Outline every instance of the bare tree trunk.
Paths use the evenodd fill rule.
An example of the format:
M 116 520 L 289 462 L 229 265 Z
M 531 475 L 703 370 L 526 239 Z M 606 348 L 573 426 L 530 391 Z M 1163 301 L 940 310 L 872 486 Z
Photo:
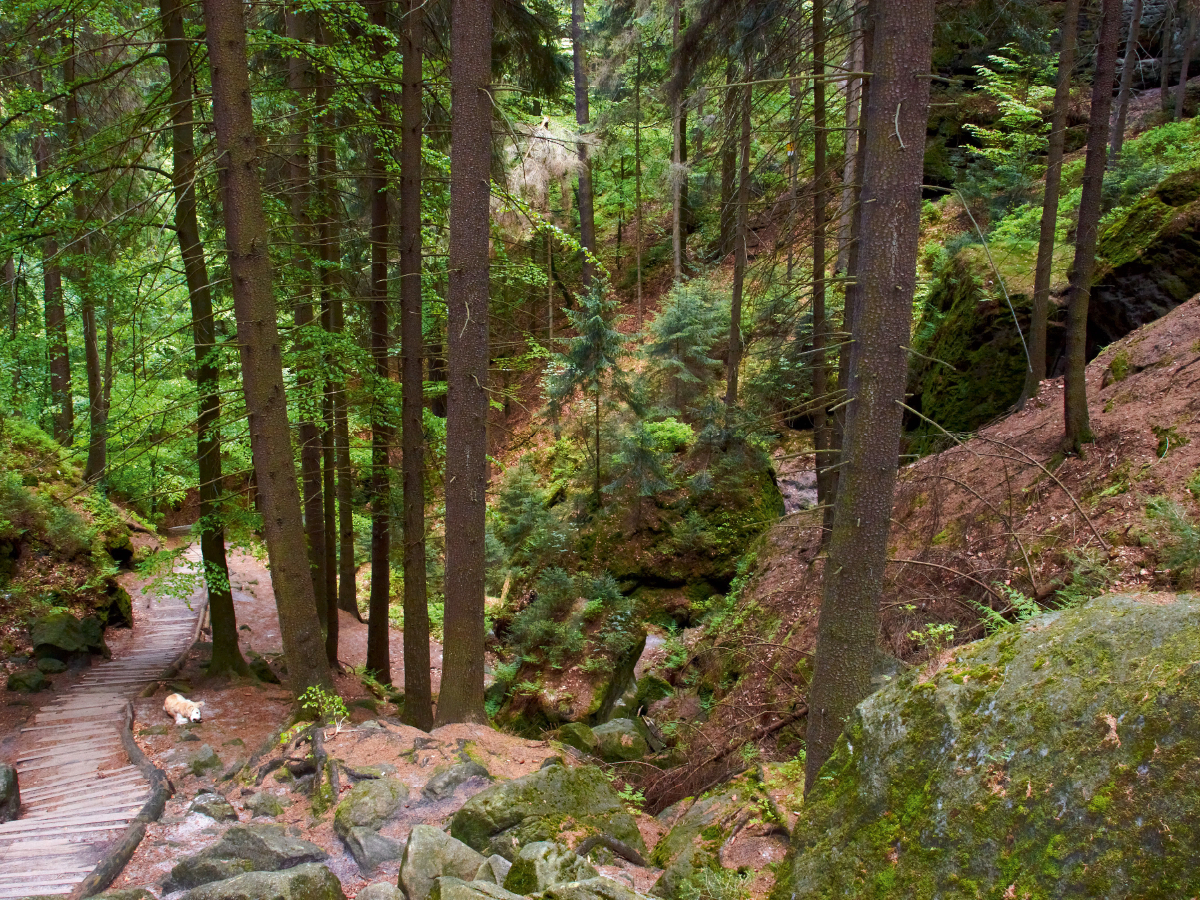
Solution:
M 1120 155 L 1123 144 L 1134 71 L 1138 62 L 1138 45 L 1143 4 L 1142 0 L 1133 0 L 1131 15 L 1119 93 L 1117 114 L 1113 125 L 1110 139 L 1111 151 L 1110 165 L 1115 165 Z
M 813 284 L 812 307 L 813 329 L 813 390 L 816 400 L 816 408 L 813 412 L 815 460 L 817 475 L 818 505 L 830 503 L 829 471 L 833 463 L 829 453 L 831 445 L 826 412 L 828 391 L 826 289 L 827 262 L 826 257 L 827 153 L 825 63 L 826 33 L 824 0 L 812 0 L 813 32 L 814 172 L 813 249 Z
M 1067 0 L 1064 15 L 1057 81 L 1049 140 L 1045 186 L 1030 328 L 1030 360 L 1020 404 L 1035 396 L 1047 373 L 1047 338 L 1049 299 L 1059 204 L 1059 196 L 1071 83 L 1075 62 L 1080 0 Z
M 924 150 L 930 82 L 922 76 L 930 70 L 935 0 L 877 0 L 873 75 L 866 121 L 861 242 L 872 251 L 863 256 L 860 277 L 862 304 L 856 325 L 852 367 L 856 373 L 857 389 L 847 417 L 842 476 L 833 531 L 825 564 L 814 673 L 810 685 L 805 790 L 818 784 L 818 774 L 855 706 L 868 695 L 898 461 L 909 337 L 915 281 Z
M 841 199 L 838 216 L 838 255 L 836 270 L 841 275 L 848 271 L 853 214 L 857 197 L 856 183 L 860 176 L 857 168 L 859 139 L 860 109 L 862 93 L 862 82 L 859 78 L 851 77 L 846 86 L 845 136 Z M 862 31 L 863 2 L 855 2 L 851 25 L 852 31 L 851 40 L 844 66 L 851 72 L 863 71 L 863 38 Z
M 453 0 L 451 10 L 451 188 L 448 310 L 450 369 L 448 402 L 447 445 L 454 448 L 446 465 L 446 562 L 445 645 L 442 681 L 436 723 L 484 722 L 484 547 L 487 475 L 489 239 L 489 218 L 492 104 L 489 90 L 491 70 L 491 0 Z
M 218 163 L 222 178 L 227 247 L 255 475 L 290 687 L 297 696 L 309 685 L 332 689 L 331 674 L 324 656 L 308 564 L 297 483 L 290 438 L 266 224 L 260 184 L 258 149 L 251 108 L 245 21 L 241 0 L 202 0 L 212 78 L 213 115 L 217 139 Z
M 725 403 L 725 423 L 727 430 L 733 425 L 733 411 L 738 401 L 738 382 L 743 346 L 741 323 L 742 304 L 748 253 L 748 213 L 750 186 L 751 113 L 752 95 L 752 65 L 748 57 L 744 68 L 746 84 L 742 90 L 740 152 L 740 164 L 736 205 L 736 224 L 734 234 L 734 263 L 731 304 L 731 318 L 727 364 L 727 379 Z
M 423 405 L 423 373 L 421 183 L 423 118 L 422 93 L 423 12 L 425 0 L 407 0 L 406 39 L 403 48 L 403 72 L 400 231 L 401 319 L 401 341 L 403 373 L 402 424 L 404 527 L 404 645 L 405 701 L 403 715 L 404 722 L 426 731 L 433 726 L 429 641 L 426 564 Z
M 172 122 L 172 178 L 175 200 L 175 225 L 189 293 L 197 374 L 199 409 L 197 424 L 197 452 L 200 504 L 198 527 L 212 629 L 212 655 L 206 672 L 211 675 L 246 675 L 250 672 L 239 648 L 237 624 L 227 566 L 224 526 L 221 516 L 222 473 L 220 431 L 221 400 L 216 331 L 206 262 L 199 234 L 195 186 L 194 103 L 192 92 L 194 73 L 179 0 L 160 0 L 160 16 L 170 77 L 170 106 Z
M 588 82 L 586 72 L 586 50 L 583 39 L 583 26 L 585 18 L 585 0 L 572 0 L 571 31 L 573 51 L 574 86 L 576 121 L 582 135 L 590 121 Z M 596 254 L 596 243 L 592 174 L 587 142 L 582 140 L 576 145 L 580 166 L 578 193 L 579 198 L 580 242 L 588 253 Z M 590 286 L 594 267 L 586 253 L 583 260 L 582 279 L 585 290 Z
M 1083 446 L 1093 441 L 1086 392 L 1086 362 L 1088 311 L 1092 279 L 1095 269 L 1099 222 L 1102 210 L 1102 185 L 1106 162 L 1109 122 L 1122 8 L 1121 0 L 1104 0 L 1091 103 L 1088 144 L 1080 198 L 1074 261 L 1069 292 L 1064 403 L 1064 448 L 1071 452 L 1080 452 Z
M 737 143 L 734 136 L 739 117 L 739 92 L 728 86 L 735 83 L 737 75 L 735 65 L 732 59 L 727 62 L 722 104 L 721 176 L 719 228 L 719 257 L 723 260 L 732 250 L 736 216 L 734 203 L 737 173 Z
M 1186 14 L 1185 22 L 1186 36 L 1182 54 L 1180 79 L 1177 87 L 1174 116 L 1175 120 L 1182 120 L 1183 116 L 1190 62 L 1195 47 L 1196 35 L 1196 21 L 1197 17 L 1196 0 L 1182 0 Z
M 367 162 L 367 187 L 370 195 L 371 293 L 370 333 L 376 383 L 372 396 L 371 575 L 366 666 L 381 683 L 391 684 L 389 617 L 390 591 L 391 504 L 389 451 L 392 435 L 385 395 L 389 382 L 388 349 L 389 329 L 388 284 L 389 209 L 387 177 L 378 136 L 371 138 Z M 384 33 L 388 24 L 388 0 L 368 0 L 369 22 L 379 30 L 372 37 L 372 49 L 377 62 L 382 62 L 386 52 Z M 392 129 L 381 85 L 375 82 L 369 90 L 379 136 Z
M 17 280 L 15 264 L 12 255 L 7 254 L 2 269 L 2 286 L 6 296 L 6 320 L 8 324 L 11 339 L 16 340 L 18 333 L 18 326 L 19 316 Z M 0 144 L 0 184 L 6 183 L 9 177 L 8 168 L 8 157 L 4 147 Z
M 672 193 L 672 239 L 674 278 L 676 282 L 682 280 L 684 243 L 681 170 L 683 162 L 682 145 L 685 138 L 683 131 L 682 118 L 684 85 L 679 84 L 677 96 L 673 98 L 672 128 L 672 164 L 670 178 Z M 672 48 L 678 48 L 681 17 L 681 0 L 674 0 L 672 23 Z
M 643 233 L 642 210 L 641 126 L 641 90 L 642 68 L 642 47 L 639 33 L 637 40 L 637 55 L 634 102 L 635 116 L 635 157 L 634 161 L 635 175 L 636 254 L 636 288 L 638 319 L 639 324 L 644 320 L 642 272 L 642 255 Z
M 72 443 L 74 426 L 70 363 L 57 236 L 52 232 L 42 241 L 43 293 L 44 315 L 47 346 L 53 438 L 61 445 L 68 446 Z M 34 137 L 35 172 L 38 180 L 43 181 L 50 177 L 55 163 L 54 157 L 53 136 L 40 131 Z M 33 90 L 39 93 L 43 87 L 40 69 L 36 66 L 30 71 Z
M 1162 33 L 1162 42 L 1160 66 L 1160 107 L 1166 113 L 1170 108 L 1169 87 L 1175 23 L 1175 0 L 1168 0 Z
M 313 227 L 309 211 L 311 175 L 307 145 L 309 111 L 299 105 L 312 98 L 313 84 L 311 65 L 298 53 L 288 60 L 288 86 L 295 95 L 298 106 L 289 141 L 291 147 L 287 167 L 295 248 L 294 263 L 297 279 L 294 321 L 297 335 L 295 342 L 301 372 L 297 380 L 300 419 L 297 429 L 299 439 L 305 527 L 315 599 L 319 610 L 326 610 L 328 603 L 326 591 L 327 569 L 321 437 L 316 421 L 320 414 L 320 406 L 311 369 L 316 365 L 313 346 L 309 333 L 314 326 L 312 267 L 309 252 L 313 245 Z M 311 42 L 311 12 L 297 11 L 286 13 L 287 36 L 298 44 Z

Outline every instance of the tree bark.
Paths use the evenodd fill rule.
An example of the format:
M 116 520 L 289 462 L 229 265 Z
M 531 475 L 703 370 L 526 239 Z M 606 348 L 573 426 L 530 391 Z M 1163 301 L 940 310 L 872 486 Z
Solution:
M 877 0 L 872 84 L 866 118 L 866 152 L 863 169 L 861 242 L 872 251 L 863 255 L 860 275 L 861 311 L 856 322 L 852 362 L 857 384 L 847 417 L 842 476 L 824 576 L 814 672 L 810 687 L 805 790 L 810 790 L 853 709 L 868 694 L 899 452 L 907 355 L 915 281 L 925 137 L 929 105 L 929 78 L 935 0 Z
M 1102 186 L 1106 161 L 1109 123 L 1122 9 L 1121 0 L 1104 0 L 1091 103 L 1088 144 L 1080 198 L 1074 261 L 1069 291 L 1066 344 L 1066 364 L 1064 402 L 1064 448 L 1070 452 L 1080 452 L 1084 445 L 1093 441 L 1085 387 L 1088 311 L 1092 279 L 1095 269 L 1099 222 L 1102 211 Z
M 219 168 L 222 178 L 226 240 L 254 468 L 290 686 L 295 696 L 311 685 L 331 690 L 332 681 L 322 646 L 306 552 L 300 502 L 290 438 L 266 224 L 261 193 L 258 150 L 252 114 L 243 6 L 240 0 L 203 0 L 212 82 L 212 98 Z
M 1196 0 L 1183 0 L 1186 16 L 1186 37 L 1182 53 L 1180 78 L 1176 93 L 1174 116 L 1175 120 L 1182 120 L 1186 95 L 1188 76 L 1191 58 L 1195 48 L 1197 11 Z
M 372 396 L 371 575 L 366 666 L 381 683 L 392 684 L 389 634 L 391 518 L 390 465 L 389 456 L 392 435 L 387 406 L 389 334 L 388 284 L 389 211 L 388 184 L 379 135 L 386 134 L 392 129 L 381 86 L 378 82 L 371 84 L 370 98 L 377 126 L 377 135 L 371 138 L 367 162 L 367 187 L 370 197 L 370 239 L 371 249 L 370 289 L 370 328 L 371 350 L 375 368 L 375 389 Z M 386 53 L 385 33 L 388 25 L 388 0 L 368 0 L 369 23 L 377 29 L 372 36 L 372 51 L 377 62 L 382 62 Z
M 57 236 L 52 232 L 42 241 L 43 300 L 50 388 L 52 435 L 60 445 L 71 446 L 74 426 L 70 363 Z M 35 174 L 39 181 L 49 179 L 55 164 L 54 137 L 39 130 L 34 137 Z M 31 72 L 31 82 L 34 92 L 41 92 L 43 88 L 40 68 L 34 66 Z
M 583 28 L 585 17 L 585 0 L 572 0 L 571 33 L 573 52 L 574 93 L 576 120 L 582 134 L 590 122 L 589 98 L 588 93 L 589 87 L 586 72 L 586 50 L 583 38 Z M 580 242 L 588 253 L 595 254 L 596 250 L 595 221 L 592 174 L 587 141 L 581 140 L 576 144 L 580 167 L 578 187 L 578 200 L 580 224 Z M 582 281 L 585 292 L 589 287 L 594 274 L 594 266 L 585 253 L 582 268 Z
M 634 124 L 635 132 L 634 172 L 635 176 L 636 254 L 636 289 L 638 320 L 639 325 L 643 320 L 644 316 L 642 273 L 642 253 L 643 233 L 642 208 L 641 124 L 642 46 L 639 33 L 637 40 L 635 85 L 634 100 L 635 120 Z
M 812 318 L 813 324 L 813 388 L 816 404 L 813 414 L 815 461 L 817 477 L 818 506 L 830 503 L 829 473 L 833 462 L 830 456 L 831 443 L 827 420 L 828 368 L 827 364 L 826 261 L 827 151 L 825 64 L 826 33 L 824 0 L 812 0 L 813 33 L 814 171 Z
M 853 214 L 857 197 L 856 183 L 859 179 L 858 158 L 860 111 L 862 92 L 862 80 L 851 77 L 846 86 L 845 136 L 841 199 L 838 217 L 838 257 L 835 271 L 844 275 L 848 270 Z M 847 52 L 845 67 L 852 72 L 864 71 L 863 65 L 862 2 L 856 2 L 851 24 L 852 31 L 850 47 Z
M 682 279 L 683 269 L 684 235 L 681 170 L 683 164 L 682 147 L 684 139 L 682 120 L 684 85 L 678 84 L 678 94 L 672 100 L 673 109 L 672 118 L 672 169 L 670 179 L 672 191 L 672 241 L 674 276 L 676 283 Z M 672 47 L 678 49 L 681 18 L 681 0 L 675 0 L 672 19 Z
M 1162 33 L 1162 43 L 1160 65 L 1160 106 L 1165 113 L 1170 109 L 1169 86 L 1174 34 L 1175 0 L 1168 0 Z
M 437 724 L 484 720 L 484 544 L 487 477 L 489 222 L 492 105 L 489 91 L 491 67 L 491 0 L 453 0 L 451 10 L 451 179 L 448 310 L 450 369 L 448 392 L 447 446 L 455 448 L 446 465 L 446 565 L 445 646 L 442 682 L 436 717 Z
M 18 335 L 18 328 L 19 314 L 17 281 L 15 265 L 12 255 L 8 254 L 5 258 L 0 278 L 6 297 L 6 320 L 8 324 L 11 339 L 15 340 Z M 8 166 L 8 157 L 4 147 L 0 145 L 0 184 L 5 184 L 9 179 Z
M 734 232 L 734 266 L 732 284 L 731 317 L 727 363 L 727 380 L 725 402 L 725 425 L 728 430 L 733 425 L 733 411 L 738 402 L 739 376 L 743 345 L 741 322 L 742 304 L 748 253 L 748 212 L 750 185 L 751 114 L 752 92 L 752 64 L 748 58 L 744 68 L 746 85 L 738 92 L 742 95 L 741 110 L 740 161 L 736 207 L 736 224 Z
M 1071 83 L 1075 62 L 1080 0 L 1067 0 L 1064 15 L 1057 80 L 1048 150 L 1045 186 L 1030 328 L 1030 360 L 1020 404 L 1035 396 L 1047 373 L 1047 338 L 1049 299 L 1059 204 L 1059 197 Z
M 421 184 L 423 124 L 423 0 L 407 0 L 406 38 L 403 46 L 401 156 L 400 238 L 402 387 L 402 423 L 404 534 L 404 650 L 405 698 L 403 720 L 410 725 L 428 731 L 433 725 L 430 665 L 425 526 L 425 444 L 423 428 L 423 369 Z
M 221 410 L 217 339 L 206 260 L 199 233 L 195 186 L 194 99 L 192 93 L 194 73 L 179 0 L 160 0 L 160 17 L 170 78 L 170 107 L 172 123 L 172 179 L 175 201 L 175 226 L 189 294 L 198 389 L 197 450 L 200 504 L 198 527 L 212 630 L 212 655 L 207 669 L 208 675 L 246 675 L 250 672 L 239 648 L 236 618 L 227 565 L 224 526 L 221 515 L 222 472 L 220 430 Z
M 728 86 L 735 83 L 737 75 L 735 65 L 732 59 L 727 62 L 722 104 L 722 116 L 723 124 L 721 146 L 721 171 L 718 256 L 723 261 L 733 249 L 733 234 L 736 218 L 734 201 L 737 175 L 737 144 L 735 137 L 739 111 L 739 92 Z
M 1115 165 L 1120 155 L 1123 143 L 1134 71 L 1138 62 L 1138 46 L 1143 5 L 1142 0 L 1133 0 L 1130 23 L 1118 99 L 1118 107 L 1110 138 L 1111 154 L 1110 164 Z
M 298 54 L 288 59 L 288 87 L 296 97 L 297 111 L 289 141 L 292 148 L 286 164 L 294 245 L 294 265 L 296 276 L 294 321 L 296 331 L 295 346 L 300 372 L 297 381 L 299 420 L 297 430 L 299 439 L 305 527 L 315 599 L 319 610 L 326 610 L 328 603 L 326 590 L 327 568 L 322 461 L 321 432 L 316 423 L 321 411 L 312 370 L 317 365 L 310 333 L 315 324 L 311 259 L 309 255 L 314 233 L 309 207 L 311 199 L 308 142 L 308 109 L 303 107 L 313 96 L 313 72 L 307 60 Z M 285 19 L 288 38 L 299 43 L 311 42 L 311 12 L 287 12 Z

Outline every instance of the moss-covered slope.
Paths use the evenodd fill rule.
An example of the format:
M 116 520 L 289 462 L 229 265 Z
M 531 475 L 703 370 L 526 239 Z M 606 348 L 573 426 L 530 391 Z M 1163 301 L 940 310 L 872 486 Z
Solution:
M 969 646 L 932 678 L 915 671 L 862 703 L 797 822 L 788 872 L 777 891 L 780 898 L 1060 898 L 1173 898 L 1194 896 L 1200 888 L 1200 697 L 1200 595 L 1104 595 L 1080 608 L 1047 615 Z

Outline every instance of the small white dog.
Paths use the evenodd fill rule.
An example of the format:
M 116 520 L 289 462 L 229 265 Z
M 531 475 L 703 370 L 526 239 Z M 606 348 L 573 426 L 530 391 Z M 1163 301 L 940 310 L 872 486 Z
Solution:
M 191 722 L 201 722 L 202 715 L 200 707 L 204 705 L 204 701 L 196 702 L 191 701 L 176 692 L 165 698 L 163 708 L 167 714 L 173 716 L 177 725 L 182 725 Z

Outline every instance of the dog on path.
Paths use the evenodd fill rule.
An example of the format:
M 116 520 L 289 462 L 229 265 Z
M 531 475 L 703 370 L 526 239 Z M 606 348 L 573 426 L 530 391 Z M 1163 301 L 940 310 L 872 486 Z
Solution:
M 165 698 L 163 708 L 167 714 L 173 716 L 177 725 L 182 725 L 191 722 L 201 722 L 202 715 L 200 707 L 204 705 L 204 701 L 192 702 L 178 693 L 174 693 Z

